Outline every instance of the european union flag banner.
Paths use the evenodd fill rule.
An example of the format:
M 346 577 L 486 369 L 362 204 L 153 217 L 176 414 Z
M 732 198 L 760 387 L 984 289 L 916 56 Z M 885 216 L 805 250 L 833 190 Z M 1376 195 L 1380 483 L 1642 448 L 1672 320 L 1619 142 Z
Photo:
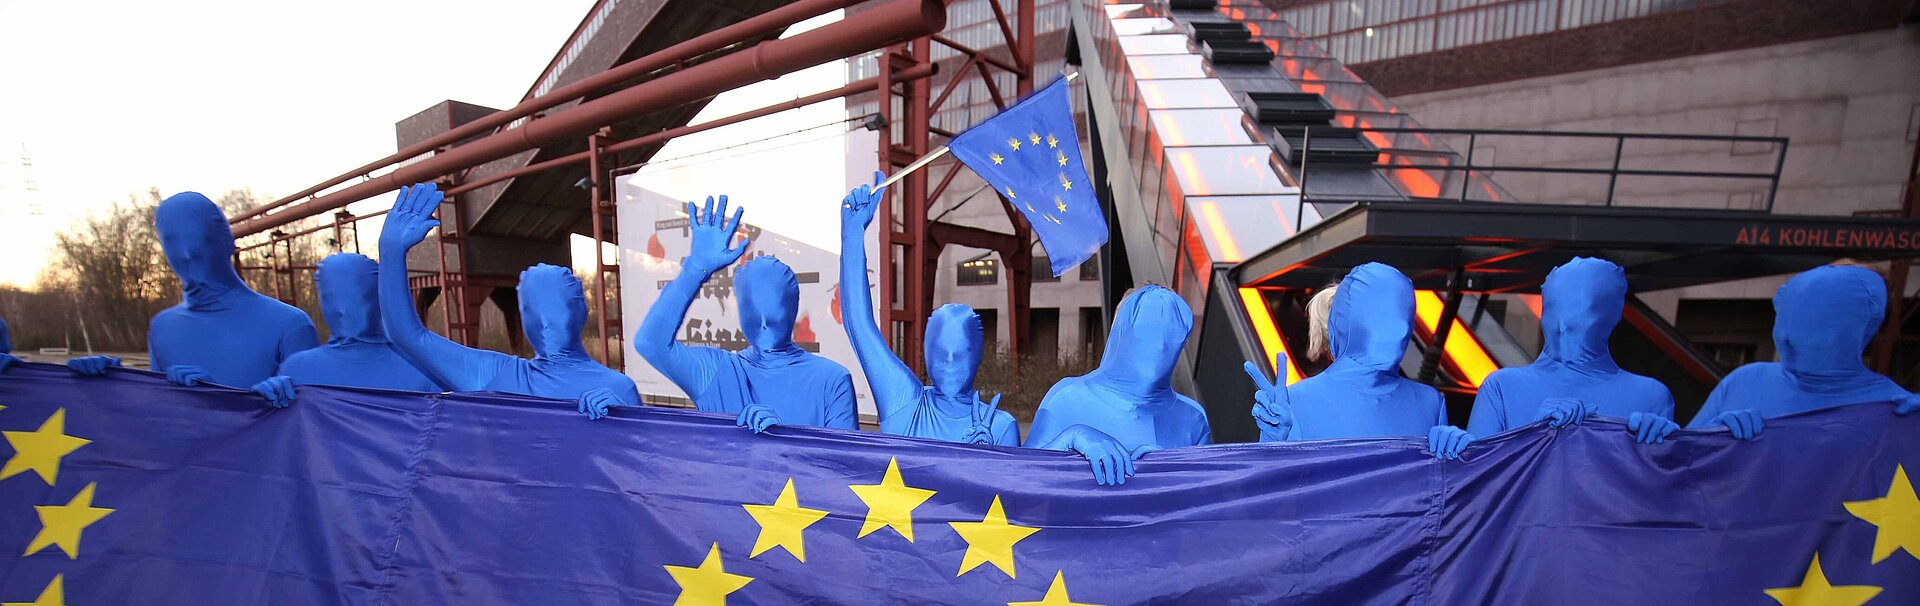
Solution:
M 956 136 L 948 146 L 953 155 L 978 174 L 1029 221 L 1048 254 L 1053 275 L 1057 277 L 1094 255 L 1108 239 L 1107 225 L 1081 156 L 1068 96 L 1067 78 L 1060 79 L 1010 108 Z
M 157 375 L 134 371 L 83 379 L 60 367 L 25 364 L 1 374 L 0 602 L 28 604 L 1598 604 L 1920 604 L 1920 508 L 1906 464 L 1920 464 L 1920 416 L 1895 417 L 1889 404 L 1857 405 L 1773 421 L 1758 440 L 1737 443 L 1724 432 L 1679 431 L 1662 445 L 1636 446 L 1619 423 L 1601 419 L 1558 430 L 1533 425 L 1480 440 L 1457 462 L 1437 462 L 1410 439 L 1219 445 L 1150 453 L 1124 487 L 1096 487 L 1083 460 L 1068 453 L 952 444 L 865 433 L 782 427 L 755 436 L 723 417 L 677 410 L 620 409 L 613 418 L 589 422 L 568 402 L 485 394 L 438 395 L 302 387 L 292 408 L 272 410 L 250 392 L 171 386 Z

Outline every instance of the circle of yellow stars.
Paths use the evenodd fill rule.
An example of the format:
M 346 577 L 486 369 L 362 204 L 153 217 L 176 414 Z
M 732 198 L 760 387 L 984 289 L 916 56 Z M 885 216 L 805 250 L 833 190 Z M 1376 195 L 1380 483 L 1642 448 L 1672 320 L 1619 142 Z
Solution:
M 1871 558 L 1871 564 L 1879 564 L 1897 552 L 1904 551 L 1911 557 L 1920 558 L 1920 501 L 1903 465 L 1897 465 L 1885 495 L 1875 499 L 1845 502 L 1844 508 L 1855 517 L 1877 527 Z M 1833 585 L 1821 566 L 1819 554 L 1815 553 L 1800 585 L 1764 590 L 1765 594 L 1784 606 L 1858 606 L 1866 603 L 1884 591 L 1882 587 L 1863 585 Z
M 915 541 L 913 511 L 937 494 L 934 490 L 910 486 L 903 477 L 896 458 L 890 460 L 878 484 L 855 484 L 848 487 L 868 509 L 855 540 L 889 529 L 908 542 Z M 1011 523 L 1000 496 L 996 494 L 981 521 L 948 523 L 968 545 L 956 574 L 957 578 L 990 563 L 1010 579 L 1016 578 L 1015 546 L 1043 529 Z M 778 548 L 800 562 L 806 562 L 805 530 L 829 515 L 828 511 L 801 506 L 793 479 L 789 478 L 771 504 L 742 504 L 743 509 L 761 528 L 747 558 L 757 558 Z M 674 604 L 681 606 L 725 605 L 727 596 L 751 584 L 755 578 L 726 571 L 720 545 L 714 542 L 698 566 L 663 566 L 681 590 Z M 1071 601 L 1063 572 L 1058 570 L 1049 588 L 1039 601 L 1009 602 L 1009 606 L 1100 606 Z
M 1051 209 L 1045 210 L 1035 207 L 1031 201 L 1021 201 L 1017 192 L 1009 185 L 996 190 L 1010 202 L 1019 204 L 1031 215 L 1056 224 L 1064 224 L 1059 217 L 1069 211 L 1069 206 L 1061 195 L 1053 195 Z M 1007 141 L 1009 154 L 1020 151 L 1024 146 L 1033 149 L 1038 149 L 1043 140 L 1048 149 L 1053 149 L 1055 163 L 1062 169 L 1068 166 L 1069 160 L 1064 151 L 1058 148 L 1061 141 L 1055 134 L 1049 133 L 1043 137 L 1037 131 L 1028 133 L 1024 144 L 1020 137 L 1010 137 Z M 1061 192 L 1072 191 L 1074 182 L 1064 170 L 1057 173 Z M 1007 157 L 997 152 L 989 152 L 988 157 L 994 166 L 1002 165 Z
M 0 482 L 30 472 L 51 489 L 56 487 L 62 459 L 92 441 L 66 434 L 66 410 L 58 407 L 36 430 L 0 432 L 14 452 L 0 468 Z M 21 557 L 29 557 L 55 547 L 69 559 L 79 558 L 83 530 L 113 513 L 114 509 L 94 506 L 97 484 L 89 482 L 64 505 L 41 505 L 34 506 L 42 527 L 30 540 Z M 57 574 L 32 602 L 3 602 L 0 606 L 59 606 L 64 604 L 64 574 Z

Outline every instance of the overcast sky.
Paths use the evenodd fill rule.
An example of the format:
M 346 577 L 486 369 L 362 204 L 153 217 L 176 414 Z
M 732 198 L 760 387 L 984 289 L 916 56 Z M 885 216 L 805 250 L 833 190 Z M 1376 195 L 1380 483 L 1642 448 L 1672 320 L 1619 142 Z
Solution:
M 53 232 L 86 213 L 155 186 L 167 194 L 190 189 L 214 195 L 233 188 L 251 188 L 269 197 L 289 193 L 394 151 L 394 122 L 441 100 L 456 99 L 502 109 L 516 104 L 590 7 L 593 0 L 502 1 L 498 0 L 341 0 L 321 3 L 178 0 L 169 2 L 30 0 L 0 0 L 0 161 L 0 283 L 30 284 L 46 261 Z M 22 149 L 30 155 L 37 193 L 27 193 L 21 163 Z

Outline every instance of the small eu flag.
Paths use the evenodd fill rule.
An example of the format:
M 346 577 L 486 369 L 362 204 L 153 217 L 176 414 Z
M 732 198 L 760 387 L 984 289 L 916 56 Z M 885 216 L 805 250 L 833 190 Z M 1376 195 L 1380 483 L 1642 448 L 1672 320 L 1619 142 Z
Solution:
M 1058 276 L 1094 255 L 1108 239 L 1107 225 L 1081 157 L 1067 93 L 1067 78 L 1061 78 L 1023 101 L 955 137 L 949 146 L 951 153 L 989 183 L 1003 199 L 1023 213 L 1049 254 L 1053 275 Z

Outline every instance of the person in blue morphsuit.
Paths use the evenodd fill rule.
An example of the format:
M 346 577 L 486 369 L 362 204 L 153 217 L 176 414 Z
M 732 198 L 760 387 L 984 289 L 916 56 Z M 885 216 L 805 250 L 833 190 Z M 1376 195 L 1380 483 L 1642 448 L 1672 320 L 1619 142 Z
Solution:
M 0 318 L 0 373 L 4 373 L 9 366 L 20 360 L 16 357 L 11 355 L 12 345 L 9 332 L 6 324 L 3 318 Z
M 1844 264 L 1819 267 L 1793 277 L 1777 291 L 1773 301 L 1776 316 L 1772 335 L 1780 361 L 1752 363 L 1737 368 L 1720 381 L 1687 428 L 1727 426 L 1737 439 L 1750 439 L 1762 432 L 1764 418 L 1857 403 L 1895 401 L 1898 414 L 1909 414 L 1920 407 L 1920 397 L 1907 392 L 1889 378 L 1867 369 L 1861 356 L 1883 320 L 1887 302 L 1886 282 L 1869 269 Z
M 1056 383 L 1042 399 L 1024 446 L 1035 448 L 1075 451 L 1089 460 L 1098 484 L 1118 485 L 1134 474 L 1133 461 L 1151 450 L 1209 444 L 1213 438 L 1205 411 L 1197 402 L 1171 389 L 1173 368 L 1193 329 L 1193 316 L 1185 301 L 1173 292 L 1154 284 L 1131 290 L 1118 305 L 1099 367 L 1085 375 L 1065 378 Z
M 874 396 L 879 414 L 880 428 L 884 433 L 959 442 L 1019 446 L 1019 428 L 1012 414 L 998 410 L 999 395 L 990 404 L 982 403 L 974 383 L 984 346 L 981 319 L 968 305 L 948 304 L 936 309 L 929 318 L 924 337 L 924 354 L 930 384 L 922 384 L 910 368 L 893 353 L 874 318 L 871 289 L 866 279 L 865 233 L 886 191 L 863 185 L 844 198 L 842 211 L 841 294 L 839 301 L 843 323 Z M 876 172 L 876 184 L 885 176 Z
M 385 221 L 379 242 L 378 301 L 382 326 L 392 349 L 438 386 L 455 391 L 493 391 L 577 401 L 582 410 L 594 405 L 603 410 L 609 405 L 639 406 L 641 402 L 632 379 L 591 359 L 580 339 L 587 317 L 586 301 L 580 280 L 569 269 L 540 263 L 522 272 L 518 288 L 523 330 L 536 355 L 532 360 L 493 351 L 468 348 L 428 331 L 414 308 L 414 302 L 408 286 L 407 252 L 440 223 L 431 217 L 444 198 L 434 185 L 422 183 L 403 188 Z
M 224 213 L 210 200 L 196 192 L 184 192 L 165 199 L 156 210 L 156 228 L 168 263 L 180 280 L 184 301 L 157 314 L 150 322 L 148 345 L 151 368 L 165 372 L 171 382 L 185 386 L 205 382 L 228 386 L 249 387 L 273 375 L 281 363 L 296 353 L 318 346 L 317 330 L 305 312 L 251 290 L 233 268 L 234 239 Z M 69 367 L 84 375 L 99 375 L 120 362 L 108 356 L 90 356 L 69 360 Z
M 1389 436 L 1428 435 L 1428 449 L 1439 459 L 1455 459 L 1473 439 L 1467 432 L 1449 425 L 1444 399 L 1435 388 L 1401 377 L 1399 367 L 1412 335 L 1415 305 L 1413 283 L 1398 270 L 1380 263 L 1366 263 L 1351 270 L 1341 282 L 1333 299 L 1327 331 L 1333 361 L 1323 372 L 1288 386 L 1268 381 L 1258 366 L 1249 361 L 1245 368 L 1258 387 L 1253 414 L 1260 427 L 1262 442 Z M 1275 368 L 1286 368 L 1285 352 L 1277 355 Z
M 791 268 L 771 257 L 754 258 L 737 269 L 733 282 L 740 326 L 750 346 L 737 354 L 716 348 L 688 346 L 677 342 L 677 332 L 700 287 L 713 273 L 741 259 L 749 243 L 743 239 L 735 245 L 733 240 L 744 210 L 738 208 L 730 219 L 726 217 L 727 197 L 721 195 L 717 209 L 711 196 L 703 210 L 691 202 L 687 203 L 692 243 L 680 273 L 663 289 L 634 337 L 634 350 L 692 398 L 698 410 L 734 414 L 739 424 L 758 433 L 779 423 L 856 430 L 851 373 L 837 363 L 799 348 L 791 341 L 798 313 L 799 286 Z M 588 408 L 587 415 L 596 418 L 603 412 Z
M 316 266 L 315 279 L 323 316 L 330 330 L 330 338 L 322 346 L 296 353 L 279 366 L 279 375 L 255 385 L 253 390 L 268 397 L 277 408 L 291 404 L 294 385 L 329 385 L 415 391 L 440 391 L 439 387 L 392 348 L 384 332 L 377 297 L 377 264 L 367 256 L 350 253 L 338 253 L 326 257 Z
M 1542 287 L 1542 352 L 1531 365 L 1499 369 L 1486 378 L 1477 395 L 1467 431 L 1481 437 L 1547 418 L 1555 428 L 1594 414 L 1625 418 L 1640 443 L 1659 443 L 1679 426 L 1671 421 L 1675 406 L 1670 391 L 1659 381 L 1619 369 L 1611 354 L 1608 339 L 1622 318 L 1628 286 L 1623 268 L 1605 260 L 1579 257 L 1550 271 Z

